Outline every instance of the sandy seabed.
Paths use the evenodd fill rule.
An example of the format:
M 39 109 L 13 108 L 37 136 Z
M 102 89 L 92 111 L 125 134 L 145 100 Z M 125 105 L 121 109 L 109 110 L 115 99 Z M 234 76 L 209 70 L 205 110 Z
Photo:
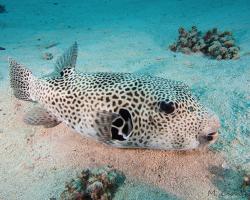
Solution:
M 84 168 L 97 166 L 110 165 L 124 172 L 127 177 L 126 182 L 115 195 L 115 200 L 141 200 L 148 199 L 155 200 L 178 199 L 225 199 L 246 200 L 248 196 L 240 192 L 242 182 L 243 170 L 250 171 L 250 45 L 250 0 L 200 0 L 170 1 L 160 0 L 154 1 L 108 0 L 74 1 L 62 0 L 55 2 L 51 0 L 21 1 L 17 0 L 2 1 L 6 6 L 7 12 L 0 15 L 0 46 L 7 50 L 0 50 L 0 200 L 41 200 L 58 197 L 64 188 L 65 182 L 73 178 Z M 99 71 L 144 73 L 185 82 L 200 99 L 201 103 L 217 113 L 221 121 L 220 135 L 217 142 L 208 149 L 188 152 L 175 152 L 139 149 L 115 149 L 82 137 L 62 124 L 50 129 L 28 126 L 22 122 L 23 115 L 33 103 L 16 100 L 12 95 L 9 86 L 7 60 L 9 56 L 28 67 L 37 76 L 43 76 L 53 71 L 53 63 L 75 40 L 79 45 L 79 55 L 77 63 L 77 70 L 85 72 L 95 72 Z M 176 40 L 178 27 L 182 26 L 188 29 L 195 24 L 202 32 L 217 26 L 219 30 L 231 30 L 240 48 L 240 60 L 216 61 L 198 54 L 186 55 L 169 51 L 168 46 Z M 41 58 L 47 52 L 52 53 L 54 58 L 48 61 Z M 52 48 L 46 48 L 54 44 Z
M 75 177 L 76 173 L 87 167 L 93 167 L 106 165 L 110 165 L 124 172 L 127 177 L 127 183 L 138 181 L 152 186 L 157 186 L 173 196 L 197 199 L 207 199 L 209 191 L 218 190 L 211 182 L 214 176 L 211 166 L 220 168 L 223 162 L 222 156 L 218 153 L 208 150 L 184 152 L 173 152 L 153 150 L 127 149 L 116 149 L 82 137 L 62 124 L 50 129 L 28 126 L 22 122 L 22 118 L 25 112 L 33 104 L 17 100 L 8 92 L 1 90 L 1 109 L 0 114 L 3 118 L 0 122 L 1 131 L 0 138 L 0 158 L 1 162 L 0 169 L 0 186 L 1 184 L 0 196 L 4 199 L 49 199 L 49 197 L 57 197 L 63 189 L 65 181 L 69 181 L 71 178 Z M 126 195 L 124 192 L 119 195 L 125 199 Z M 211 200 L 216 197 L 210 195 Z

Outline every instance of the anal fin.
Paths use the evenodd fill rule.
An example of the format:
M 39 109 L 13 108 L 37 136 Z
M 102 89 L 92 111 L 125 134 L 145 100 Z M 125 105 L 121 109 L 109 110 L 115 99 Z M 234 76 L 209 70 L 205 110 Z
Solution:
M 27 113 L 26 114 L 23 120 L 26 124 L 39 126 L 40 125 L 44 126 L 46 128 L 51 128 L 56 126 L 61 123 L 61 121 L 57 121 L 59 120 L 51 113 L 45 109 L 40 107 L 35 107 Z

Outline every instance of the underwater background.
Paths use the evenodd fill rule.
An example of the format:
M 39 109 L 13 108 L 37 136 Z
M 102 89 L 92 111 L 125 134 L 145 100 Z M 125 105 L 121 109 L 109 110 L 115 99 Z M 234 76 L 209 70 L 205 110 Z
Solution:
M 58 199 L 64 189 L 65 183 L 75 177 L 82 169 L 110 165 L 124 172 L 126 179 L 125 183 L 118 189 L 113 198 L 118 200 L 125 199 L 246 199 L 250 197 L 249 188 L 242 188 L 243 176 L 250 173 L 250 27 L 250 0 L 244 0 L 175 0 L 171 1 L 161 0 L 59 0 L 0 0 L 0 9 L 0 147 L 0 199 L 6 200 L 19 199 Z M 77 62 L 77 70 L 85 72 L 128 72 L 143 73 L 181 81 L 189 85 L 201 102 L 216 112 L 222 122 L 218 141 L 207 150 L 191 152 L 174 152 L 146 150 L 131 150 L 113 149 L 80 136 L 63 125 L 50 129 L 27 126 L 21 120 L 30 103 L 17 100 L 13 97 L 9 87 L 8 68 L 8 57 L 12 57 L 28 67 L 37 77 L 51 73 L 57 57 L 75 41 L 79 43 L 79 56 Z M 198 53 L 187 55 L 180 52 L 172 52 L 168 46 L 177 40 L 179 26 L 188 30 L 194 25 L 203 33 L 215 27 L 219 30 L 232 32 L 239 49 L 240 59 L 216 60 Z

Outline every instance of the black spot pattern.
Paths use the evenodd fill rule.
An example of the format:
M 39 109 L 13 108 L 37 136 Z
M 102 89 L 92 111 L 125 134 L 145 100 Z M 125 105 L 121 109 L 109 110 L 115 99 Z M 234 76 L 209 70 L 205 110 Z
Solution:
M 96 113 L 101 110 L 105 110 L 110 113 L 118 113 L 123 122 L 117 119 L 113 119 L 110 129 L 112 137 L 112 141 L 101 141 L 120 147 L 126 146 L 139 147 L 148 147 L 166 149 L 181 149 L 190 148 L 197 140 L 197 136 L 202 129 L 206 126 L 207 112 L 192 95 L 188 87 L 182 83 L 166 79 L 144 75 L 138 75 L 126 73 L 87 73 L 79 74 L 69 69 L 65 69 L 61 77 L 55 78 L 48 78 L 37 81 L 34 85 L 33 94 L 34 98 L 48 110 L 66 122 L 68 126 L 83 134 L 93 137 L 99 131 L 95 128 L 96 120 L 95 122 Z
M 117 127 L 122 127 L 124 123 L 123 119 L 119 118 L 118 118 L 111 124 Z
M 119 110 L 119 117 L 113 120 L 112 125 L 112 130 L 111 128 L 112 135 L 112 139 L 121 140 L 119 141 L 125 140 L 129 136 L 133 129 L 133 125 L 132 118 L 128 110 L 127 110 L 123 108 Z

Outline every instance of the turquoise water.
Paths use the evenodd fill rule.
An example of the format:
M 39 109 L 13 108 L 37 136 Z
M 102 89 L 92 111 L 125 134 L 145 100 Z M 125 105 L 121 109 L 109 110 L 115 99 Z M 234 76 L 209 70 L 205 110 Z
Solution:
M 219 140 L 210 149 L 223 154 L 230 169 L 218 173 L 211 182 L 222 192 L 227 195 L 217 198 L 236 199 L 246 199 L 246 195 L 238 192 L 241 188 L 241 177 L 244 171 L 250 171 L 250 66 L 250 0 L 244 0 L 202 0 L 198 1 L 192 0 L 176 0 L 172 1 L 160 0 L 152 1 L 144 0 L 77 0 L 73 1 L 65 0 L 10 0 L 12 1 L 2 0 L 0 4 L 5 5 L 7 13 L 0 13 L 0 46 L 7 50 L 0 50 L 0 83 L 2 88 L 8 88 L 8 76 L 7 57 L 13 57 L 26 65 L 37 75 L 44 75 L 52 72 L 55 59 L 59 55 L 75 41 L 79 44 L 80 51 L 77 66 L 80 71 L 93 72 L 99 71 L 120 72 L 136 72 L 149 74 L 182 81 L 188 84 L 199 98 L 201 102 L 209 107 L 217 113 L 222 123 Z M 219 29 L 232 31 L 240 50 L 241 59 L 235 60 L 219 61 L 210 59 L 201 55 L 187 55 L 171 52 L 167 47 L 177 39 L 177 31 L 180 25 L 188 29 L 195 24 L 199 30 L 205 31 L 214 27 Z M 124 191 L 135 190 L 135 196 L 129 194 L 125 199 L 146 199 L 145 193 L 148 187 L 130 188 L 124 185 Z M 176 199 L 175 195 L 169 195 L 162 192 L 148 192 L 149 199 Z M 45 60 L 41 57 L 47 52 L 52 53 L 54 57 L 52 60 Z M 117 199 L 124 199 L 124 192 L 119 191 Z M 56 46 L 49 48 L 45 48 L 53 44 Z M 233 196 L 228 193 L 233 192 Z

